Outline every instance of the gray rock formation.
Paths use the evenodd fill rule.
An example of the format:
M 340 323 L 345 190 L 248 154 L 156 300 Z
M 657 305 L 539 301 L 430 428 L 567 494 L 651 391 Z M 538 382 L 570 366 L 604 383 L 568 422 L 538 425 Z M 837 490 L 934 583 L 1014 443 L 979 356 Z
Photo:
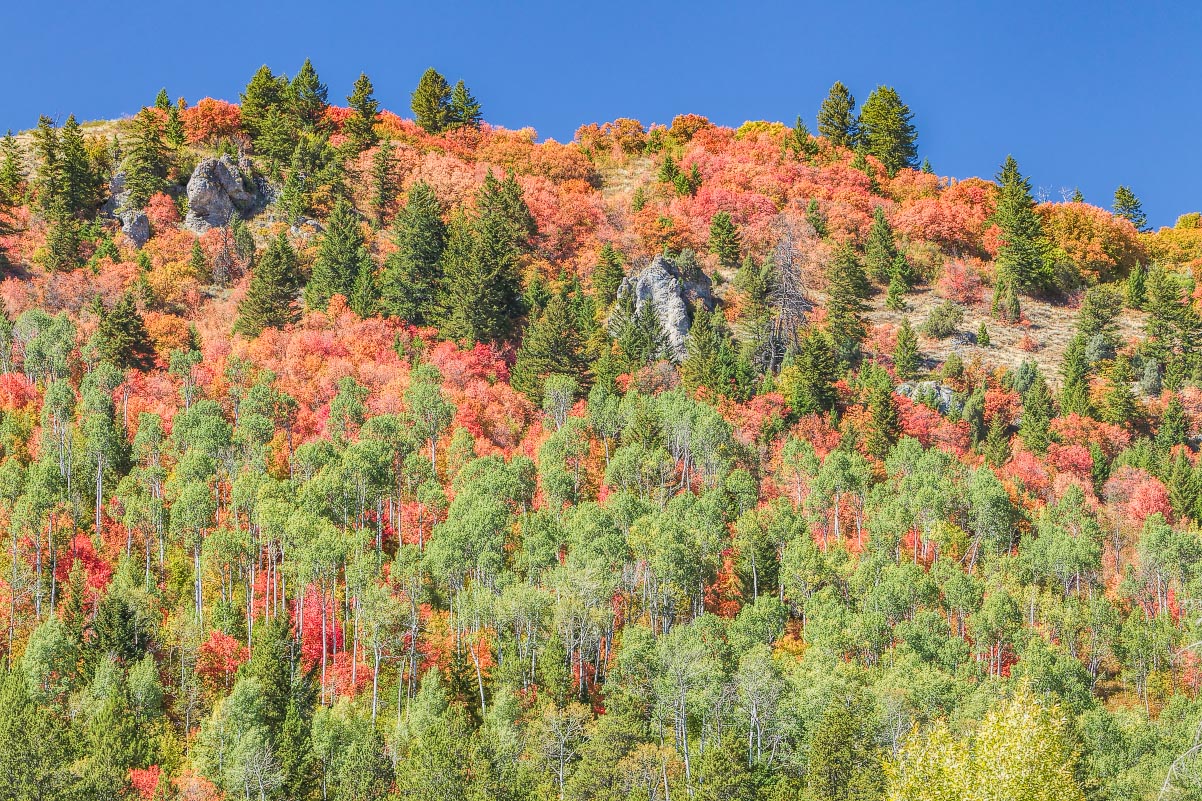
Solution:
M 206 158 L 197 165 L 187 184 L 188 212 L 184 225 L 195 233 L 203 233 L 211 228 L 226 226 L 236 213 L 251 208 L 256 197 L 245 189 L 242 170 L 227 155 L 220 158 Z
M 686 343 L 691 324 L 690 305 L 702 305 L 711 311 L 714 303 L 710 290 L 710 279 L 699 269 L 691 269 L 686 276 L 671 258 L 659 255 L 646 267 L 625 277 L 618 291 L 619 296 L 632 292 L 636 313 L 648 303 L 653 304 L 666 339 L 670 357 L 678 362 L 686 356 Z
M 126 209 L 119 212 L 116 217 L 121 221 L 123 233 L 140 249 L 150 238 L 151 232 L 147 216 L 143 211 Z
M 935 406 L 940 413 L 946 414 L 954 402 L 954 391 L 951 387 L 932 381 L 920 381 L 899 384 L 896 389 L 896 394 L 915 400 L 926 397 L 934 400 Z

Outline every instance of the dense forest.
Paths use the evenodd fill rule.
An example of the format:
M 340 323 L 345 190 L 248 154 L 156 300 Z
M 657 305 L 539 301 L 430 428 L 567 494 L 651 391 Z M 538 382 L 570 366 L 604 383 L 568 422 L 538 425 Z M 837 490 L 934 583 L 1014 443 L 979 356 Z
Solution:
M 690 113 L 659 126 L 628 119 L 582 126 L 567 144 L 489 125 L 470 89 L 429 69 L 412 92 L 411 119 L 381 108 L 366 74 L 339 106 L 307 60 L 291 78 L 261 67 L 236 102 L 159 97 L 133 117 L 114 121 L 42 120 L 0 143 L 0 799 L 289 800 L 862 801 L 1202 799 L 1202 464 L 1202 220 L 1197 212 L 1152 232 L 1130 187 L 1099 207 L 1072 191 L 1046 198 L 1004 153 L 993 179 L 940 177 L 921 155 L 913 114 L 892 87 L 877 86 L 862 104 L 838 82 L 812 119 L 723 127 Z

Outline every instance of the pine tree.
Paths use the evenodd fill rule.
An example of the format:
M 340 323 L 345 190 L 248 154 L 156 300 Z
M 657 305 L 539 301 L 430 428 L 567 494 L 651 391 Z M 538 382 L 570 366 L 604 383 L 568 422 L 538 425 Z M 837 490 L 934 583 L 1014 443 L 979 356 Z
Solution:
M 1079 187 L 1074 189 L 1073 195 L 1071 197 L 1071 202 L 1076 203 L 1085 203 L 1085 198 Z
M 374 225 L 379 228 L 384 226 L 386 216 L 396 196 L 396 182 L 392 173 L 395 160 L 391 139 L 386 138 L 373 154 L 371 187 L 372 191 L 371 205 Z
M 468 127 L 479 127 L 482 119 L 481 106 L 465 85 L 461 79 L 456 84 L 451 93 L 448 111 L 449 128 Z
M 379 103 L 374 97 L 374 89 L 367 75 L 361 73 L 354 85 L 352 93 L 347 98 L 349 107 L 353 113 L 343 124 L 343 131 L 356 151 L 361 152 L 375 145 L 378 140 L 374 128 L 379 110 Z
M 269 109 L 261 124 L 258 138 L 256 142 L 256 152 L 266 158 L 268 172 L 274 174 L 278 173 L 279 169 L 289 162 L 297 147 L 295 131 L 281 108 L 274 107 Z
M 887 289 L 885 302 L 886 308 L 895 311 L 902 311 L 906 309 L 907 305 L 904 297 L 908 288 L 905 281 L 901 279 L 900 275 L 895 271 L 892 275 Z
M 1000 413 L 995 413 L 991 420 L 985 440 L 982 447 L 983 454 L 988 462 L 995 467 L 999 467 L 1005 464 L 1009 459 L 1011 454 L 1008 424 L 1004 421 Z
M 921 166 L 920 171 L 925 174 L 934 174 L 934 170 L 928 158 L 924 158 Z
M 893 360 L 898 376 L 904 380 L 908 380 L 914 377 L 918 364 L 917 338 L 910 324 L 908 317 L 903 317 L 902 322 L 898 329 L 896 347 L 894 353 Z
M 729 213 L 720 210 L 711 219 L 709 242 L 709 250 L 718 257 L 719 265 L 722 269 L 733 271 L 740 267 L 740 239 L 738 231 L 733 222 Z
M 869 282 L 854 247 L 850 242 L 846 242 L 836 248 L 828 273 L 839 273 L 845 278 L 859 299 L 867 298 L 871 289 Z
M 1060 398 L 1061 413 L 1065 415 L 1072 414 L 1090 415 L 1090 407 L 1088 385 L 1088 364 L 1085 357 L 1086 339 L 1085 334 L 1078 333 L 1070 341 L 1066 349 L 1061 368 L 1062 384 Z
M 786 143 L 787 149 L 793 153 L 795 157 L 807 161 L 818 153 L 818 144 L 811 135 L 805 123 L 799 115 L 796 119 L 795 125 L 789 133 Z
M 100 359 L 107 361 L 121 369 L 149 370 L 153 365 L 155 356 L 142 316 L 138 311 L 132 292 L 126 291 L 113 307 L 106 310 L 97 297 L 93 306 L 99 321 L 93 344 Z
M 63 183 L 58 129 L 49 117 L 41 115 L 33 133 L 34 151 L 37 163 L 35 183 L 39 209 L 45 214 L 57 208 L 64 208 L 62 201 L 62 193 Z
M 49 226 L 47 231 L 45 248 L 42 257 L 42 264 L 48 272 L 68 272 L 80 266 L 80 250 L 82 243 L 81 227 L 79 221 L 67 213 L 61 205 L 49 213 Z
M 680 367 L 681 382 L 687 391 L 692 392 L 703 386 L 716 393 L 723 393 L 727 388 L 721 385 L 720 360 L 723 341 L 720 328 L 715 322 L 715 316 L 702 307 L 695 313 L 686 345 L 686 356 Z
M 1040 218 L 1036 211 L 1029 181 L 1020 174 L 1016 160 L 1008 155 L 997 178 L 999 189 L 996 210 L 993 219 L 1001 230 L 1002 242 L 997 258 L 999 269 L 1014 277 L 1020 290 L 1045 290 L 1052 288 L 1053 278 L 1052 266 L 1047 254 L 1048 245 Z
M 1134 379 L 1130 359 L 1125 354 L 1119 354 L 1114 360 L 1107 376 L 1109 388 L 1102 404 L 1102 418 L 1104 422 L 1122 426 L 1131 426 L 1136 416 L 1137 407 L 1132 387 Z
M 521 190 L 512 174 L 500 182 L 490 172 L 477 196 L 474 215 L 460 218 L 452 224 L 444 259 L 441 306 L 443 335 L 448 338 L 471 342 L 499 341 L 509 336 L 524 310 L 519 271 L 521 257 L 528 251 L 531 239 L 536 232 L 534 220 L 523 199 Z
M 311 131 L 320 128 L 328 103 L 328 88 L 320 79 L 310 60 L 306 58 L 302 66 L 292 80 L 288 93 L 288 105 L 292 116 L 297 125 Z
M 1147 219 L 1139 200 L 1128 186 L 1120 186 L 1115 192 L 1113 210 L 1116 216 L 1131 222 L 1138 231 L 1147 231 Z
M 1050 423 L 1054 413 L 1051 395 L 1041 373 L 1037 372 L 1034 381 L 1023 396 L 1023 408 L 1018 435 L 1032 452 L 1039 455 L 1045 454 L 1049 443 Z
M 1003 322 L 1016 323 L 1021 319 L 1021 307 L 1018 299 L 1016 287 L 1016 280 L 1008 270 L 997 273 L 991 307 L 991 314 L 997 319 Z
M 583 348 L 575 322 L 570 312 L 568 299 L 563 292 L 558 292 L 550 298 L 542 315 L 527 331 L 517 352 L 511 376 L 511 386 L 528 397 L 538 406 L 542 403 L 544 384 L 551 375 L 558 375 L 576 378 L 583 374 L 585 366 L 582 356 Z
M 199 239 L 194 239 L 190 252 L 189 265 L 192 273 L 196 280 L 202 283 L 206 282 L 209 277 L 209 267 L 202 247 Z
M 891 279 L 898 253 L 892 229 L 887 220 L 882 206 L 877 206 L 874 210 L 874 220 L 866 239 L 864 247 L 865 266 L 869 275 L 874 279 L 883 283 Z
M 240 96 L 240 116 L 243 128 L 256 143 L 263 132 L 263 126 L 271 109 L 282 107 L 288 86 L 286 77 L 282 75 L 276 76 L 267 65 L 262 65 L 256 72 Z
M 1188 425 L 1186 420 L 1184 407 L 1177 393 L 1173 393 L 1162 415 L 1156 433 L 1156 444 L 1164 453 L 1176 446 L 1185 443 L 1188 432 Z
M 855 114 L 856 101 L 848 89 L 840 82 L 835 82 L 819 110 L 817 118 L 819 134 L 829 140 L 832 144 L 842 147 L 853 148 L 858 140 L 858 121 Z
M 441 261 L 447 239 L 447 228 L 442 219 L 442 210 L 434 192 L 428 184 L 419 181 L 410 189 L 405 206 L 397 214 L 393 222 L 392 237 L 396 249 L 386 260 L 381 280 L 382 306 L 386 313 L 419 326 L 433 322 L 435 304 L 441 284 Z
M 296 306 L 296 294 L 301 284 L 296 254 L 282 232 L 276 239 L 272 240 L 262 258 L 255 264 L 247 292 L 238 307 L 238 318 L 233 329 L 249 337 L 257 337 L 266 327 L 280 328 L 299 319 L 299 311 Z
M 976 335 L 976 344 L 981 347 L 989 347 L 991 344 L 991 340 L 988 328 L 985 322 L 983 320 L 978 328 Z
M 436 134 L 441 133 L 447 129 L 451 122 L 451 103 L 452 91 L 445 78 L 432 67 L 426 70 L 412 95 L 411 106 L 417 124 L 429 133 Z
M 864 441 L 866 451 L 871 455 L 883 460 L 900 434 L 900 417 L 891 382 L 888 375 L 879 369 L 874 369 L 873 374 L 868 380 L 867 404 L 869 415 L 869 422 Z
M 59 148 L 61 171 L 61 197 L 69 213 L 78 214 L 86 211 L 96 205 L 100 182 L 93 169 L 79 125 L 74 116 L 70 115 L 59 132 Z
M 1147 271 L 1142 263 L 1137 263 L 1130 271 L 1125 288 L 1127 306 L 1132 309 L 1139 309 L 1143 307 L 1146 297 L 1146 285 Z
M 826 238 L 828 234 L 828 228 L 826 218 L 820 208 L 817 198 L 811 198 L 808 202 L 806 212 L 806 217 L 807 221 L 813 229 L 816 235 L 820 238 Z
M 833 384 L 839 367 L 834 343 L 829 334 L 816 328 L 810 328 L 800 341 L 794 363 L 797 369 L 797 375 L 789 401 L 794 414 L 798 416 L 832 410 L 836 397 Z
M 607 308 L 613 303 L 625 274 L 620 254 L 613 247 L 610 243 L 604 243 L 601 248 L 597 264 L 593 270 L 591 279 L 593 294 L 599 306 L 603 309 Z
M 154 103 L 155 108 L 166 111 L 170 108 L 171 104 L 170 98 L 165 87 L 159 90 Z
M 176 150 L 180 149 L 186 142 L 186 133 L 178 106 L 172 104 L 167 111 L 167 116 L 164 128 L 164 140 L 170 147 Z
M 873 703 L 863 690 L 856 687 L 849 692 L 837 695 L 829 701 L 812 735 L 809 766 L 806 774 L 807 798 L 816 801 L 871 801 L 884 796 L 884 777 L 881 769 L 882 759 L 874 735 L 876 724 Z
M 315 260 L 310 278 L 304 293 L 306 306 L 311 309 L 325 309 L 333 295 L 338 294 L 349 300 L 361 273 L 372 270 L 371 258 L 367 250 L 359 218 L 352 205 L 347 200 L 339 200 L 335 205 L 330 217 Z
M 864 307 L 861 300 L 864 294 L 860 285 L 863 280 L 862 273 L 858 273 L 858 267 L 852 253 L 850 259 L 846 256 L 833 259 L 827 270 L 826 330 L 831 336 L 839 362 L 845 368 L 859 360 L 860 345 L 866 333 L 862 314 Z M 845 245 L 842 250 L 850 253 L 850 247 Z
M 21 148 L 10 129 L 0 142 L 0 203 L 14 205 L 19 202 L 21 192 L 25 177 Z
M 134 129 L 125 161 L 126 183 L 130 208 L 142 209 L 150 197 L 164 187 L 168 166 L 168 153 L 158 119 L 151 110 L 144 109 L 133 120 Z
M 902 168 L 912 168 L 916 165 L 917 151 L 916 144 L 917 134 L 912 122 L 912 114 L 908 106 L 902 102 L 896 91 L 891 87 L 881 86 L 872 92 L 862 108 L 859 119 L 860 137 L 869 154 L 874 156 L 884 164 L 891 178 Z

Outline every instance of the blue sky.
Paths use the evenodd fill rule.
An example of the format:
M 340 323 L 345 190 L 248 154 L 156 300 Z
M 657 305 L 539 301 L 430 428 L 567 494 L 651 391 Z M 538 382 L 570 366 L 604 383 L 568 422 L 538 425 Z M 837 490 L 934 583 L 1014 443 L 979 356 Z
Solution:
M 693 112 L 730 126 L 748 119 L 792 120 L 799 113 L 811 122 L 831 82 L 842 79 L 861 102 L 877 84 L 893 85 L 915 113 L 920 150 L 940 174 L 992 176 L 1007 153 L 1013 153 L 1036 187 L 1054 199 L 1077 185 L 1091 202 L 1109 206 L 1115 186 L 1129 183 L 1142 200 L 1153 226 L 1171 224 L 1179 214 L 1202 207 L 1202 4 L 1153 2 L 834 2 L 508 3 L 294 2 L 102 3 L 61 0 L 37 3 L 20 1 L 4 10 L 7 35 L 0 56 L 6 84 L 0 95 L 0 128 L 30 128 L 41 113 L 92 119 L 133 113 L 163 87 L 192 101 L 207 95 L 233 100 L 260 63 L 290 74 L 310 56 L 336 102 L 342 102 L 360 70 L 370 74 L 382 104 L 407 116 L 409 95 L 423 69 L 433 65 L 453 81 L 462 77 L 484 105 L 486 120 L 509 127 L 534 126 L 542 136 L 568 140 L 578 125 L 623 116 L 668 123 L 676 113 Z

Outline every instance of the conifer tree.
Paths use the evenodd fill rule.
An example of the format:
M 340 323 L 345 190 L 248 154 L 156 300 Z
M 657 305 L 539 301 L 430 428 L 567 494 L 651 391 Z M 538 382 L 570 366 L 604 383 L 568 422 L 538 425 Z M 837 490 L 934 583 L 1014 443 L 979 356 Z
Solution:
M 625 274 L 620 255 L 610 243 L 604 243 L 600 251 L 597 264 L 594 268 L 591 279 L 593 294 L 599 306 L 603 309 L 607 308 L 613 303 Z
M 917 337 L 907 317 L 903 317 L 902 321 L 898 329 L 896 346 L 893 357 L 894 366 L 899 377 L 904 380 L 908 380 L 914 377 L 918 364 Z
M 720 361 L 722 346 L 721 332 L 711 313 L 702 307 L 695 313 L 686 345 L 686 356 L 680 367 L 681 382 L 690 393 L 703 386 L 714 392 L 723 392 L 726 388 L 720 384 Z
M 392 172 L 395 159 L 391 139 L 386 138 L 373 154 L 371 186 L 372 192 L 371 207 L 374 225 L 378 228 L 384 227 L 386 216 L 396 196 L 396 182 Z
M 133 120 L 134 129 L 125 161 L 126 181 L 130 207 L 139 209 L 144 207 L 150 196 L 161 190 L 164 185 L 168 166 L 168 153 L 158 119 L 150 110 L 144 109 Z
M 1131 222 L 1139 232 L 1147 230 L 1147 219 L 1139 200 L 1128 186 L 1120 186 L 1115 192 L 1113 210 L 1116 216 Z
M 1011 453 L 1009 437 L 1009 428 L 1000 413 L 995 413 L 991 419 L 986 437 L 982 447 L 983 454 L 988 462 L 995 467 L 1000 467 L 1009 460 Z
M 858 142 L 858 121 L 855 114 L 856 101 L 846 86 L 837 81 L 831 88 L 818 113 L 817 120 L 819 134 L 837 146 L 851 148 Z
M 37 163 L 35 186 L 37 193 L 38 205 L 43 214 L 57 208 L 64 208 L 62 201 L 62 190 L 63 186 L 59 134 L 58 129 L 49 117 L 41 115 L 33 134 L 34 151 Z
M 431 66 L 423 74 L 411 98 L 411 107 L 418 125 L 429 133 L 436 134 L 441 133 L 448 128 L 451 122 L 451 103 L 452 91 L 445 78 Z
M 709 243 L 709 250 L 718 257 L 720 268 L 727 270 L 736 270 L 740 265 L 740 237 L 729 213 L 720 210 L 711 219 Z
M 999 269 L 1015 279 L 1019 290 L 1045 290 L 1051 288 L 1053 276 L 1052 267 L 1047 254 L 1048 245 L 1040 218 L 1036 212 L 1029 181 L 1020 174 L 1016 160 L 1008 155 L 997 177 L 999 188 L 996 210 L 993 219 L 1001 230 L 1002 242 L 997 258 Z
M 79 214 L 96 205 L 99 181 L 94 171 L 88 155 L 80 127 L 74 116 L 70 115 L 59 132 L 59 142 L 62 186 L 61 197 L 68 212 L 74 214 Z
M 164 126 L 164 140 L 172 149 L 179 150 L 186 142 L 186 133 L 180 113 L 179 107 L 175 105 L 171 105 L 168 109 L 167 116 Z
M 1046 453 L 1049 442 L 1050 423 L 1054 413 L 1051 395 L 1042 374 L 1037 371 L 1033 382 L 1023 396 L 1023 409 L 1018 434 L 1029 450 L 1038 455 Z
M 806 214 L 806 218 L 816 234 L 819 238 L 825 238 L 828 234 L 828 228 L 826 218 L 820 208 L 817 198 L 811 198 L 807 205 Z
M 521 190 L 512 174 L 500 182 L 490 172 L 477 195 L 474 214 L 460 218 L 452 224 L 444 259 L 441 307 L 443 336 L 468 342 L 500 341 L 511 335 L 514 324 L 524 310 L 521 281 L 519 275 L 520 260 L 536 231 L 534 220 L 523 199 Z
M 863 281 L 862 273 L 858 273 L 858 265 L 853 255 L 834 258 L 826 272 L 827 281 L 826 328 L 832 339 L 839 363 L 845 368 L 859 360 L 860 344 L 866 333 L 862 315 L 864 308 L 861 300 L 863 291 L 859 283 Z M 844 253 L 850 253 L 850 246 L 843 246 Z
M 839 273 L 844 277 L 859 299 L 867 298 L 871 288 L 855 249 L 850 242 L 839 245 L 836 249 L 828 272 Z
M 891 178 L 902 168 L 912 168 L 916 165 L 917 151 L 916 144 L 917 134 L 912 122 L 912 114 L 908 106 L 902 102 L 896 91 L 891 87 L 881 86 L 871 93 L 861 110 L 859 121 L 861 140 L 868 153 L 883 162 Z
M 833 408 L 836 397 L 833 385 L 838 372 L 838 362 L 835 345 L 829 334 L 816 328 L 811 328 L 801 337 L 794 363 L 797 369 L 797 376 L 790 399 L 790 405 L 795 415 L 803 415 L 827 411 Z
M 785 146 L 799 159 L 808 160 L 818 153 L 818 145 L 811 135 L 804 121 L 799 114 L 793 128 L 789 133 Z
M 146 370 L 153 366 L 155 355 L 142 316 L 138 311 L 132 292 L 126 291 L 113 307 L 106 310 L 97 295 L 93 307 L 100 320 L 92 343 L 99 358 L 108 362 L 121 369 Z
M 542 403 L 544 384 L 551 375 L 558 375 L 576 378 L 584 372 L 583 349 L 575 321 L 571 315 L 568 299 L 563 292 L 557 292 L 549 300 L 541 316 L 527 331 L 517 352 L 511 376 L 511 386 L 528 397 L 538 406 Z
M 1126 303 L 1130 309 L 1139 309 L 1143 307 L 1146 297 L 1146 285 L 1147 271 L 1143 263 L 1137 263 L 1130 271 L 1125 287 Z
M 302 66 L 292 80 L 287 95 L 288 104 L 291 114 L 297 125 L 307 130 L 315 130 L 320 127 L 328 104 L 328 88 L 320 79 L 310 60 L 306 58 Z
M 895 311 L 902 311 L 906 309 L 907 305 L 904 296 L 908 288 L 905 281 L 901 278 L 898 272 L 894 271 L 891 276 L 887 289 L 885 302 L 886 308 Z
M 50 212 L 45 247 L 42 260 L 43 266 L 50 272 L 68 272 L 77 268 L 80 262 L 80 250 L 82 243 L 81 227 L 79 221 L 67 213 L 61 205 Z
M 982 321 L 978 328 L 976 335 L 976 345 L 983 347 L 989 347 L 991 344 L 991 340 L 988 328 L 985 322 Z
M 467 127 L 479 127 L 482 119 L 481 106 L 475 97 L 469 91 L 461 79 L 456 84 L 451 93 L 448 110 L 448 120 L 450 128 Z
M 1085 354 L 1086 338 L 1084 334 L 1078 333 L 1070 341 L 1066 349 L 1061 368 L 1062 383 L 1060 398 L 1061 413 L 1065 415 L 1072 414 L 1090 415 L 1090 407 L 1087 376 L 1089 372 Z
M 892 229 L 887 220 L 882 205 L 874 208 L 874 220 L 866 239 L 864 247 L 865 266 L 868 273 L 873 279 L 883 283 L 891 279 L 898 253 Z
M 301 283 L 296 255 L 285 234 L 281 234 L 271 242 L 262 257 L 254 266 L 247 292 L 238 307 L 238 317 L 233 330 L 250 337 L 257 337 L 266 327 L 280 328 L 299 319 L 299 310 L 296 306 L 296 295 Z
M 165 87 L 159 90 L 154 103 L 155 108 L 166 111 L 170 108 L 171 104 L 170 98 Z
M 343 131 L 356 151 L 361 152 L 375 145 L 378 140 L 374 128 L 379 110 L 379 103 L 374 97 L 374 89 L 367 75 L 361 73 L 354 85 L 352 93 L 347 98 L 349 107 L 353 113 L 343 124 Z
M 25 173 L 20 145 L 10 129 L 0 142 L 0 202 L 14 205 L 18 202 L 25 177 Z
M 242 127 L 253 140 L 257 141 L 263 132 L 263 127 L 270 111 L 283 105 L 288 86 L 286 77 L 282 75 L 276 76 L 267 65 L 262 65 L 253 76 L 240 96 L 239 108 Z
M 995 284 L 991 307 L 991 314 L 997 319 L 1004 322 L 1015 323 L 1021 319 L 1021 307 L 1017 296 L 1016 279 L 1008 270 L 999 272 L 995 280 Z
M 1134 421 L 1137 409 L 1136 399 L 1132 390 L 1133 376 L 1130 358 L 1124 354 L 1119 354 L 1114 360 L 1107 376 L 1109 387 L 1102 405 L 1102 418 L 1104 422 L 1122 426 L 1130 426 Z
M 428 184 L 419 181 L 410 189 L 405 206 L 397 214 L 393 222 L 392 237 L 396 249 L 386 260 L 381 280 L 382 307 L 386 313 L 419 326 L 431 324 L 435 315 L 434 305 L 441 285 L 441 261 L 447 238 L 447 228 L 442 219 L 442 211 L 436 195 Z
M 347 200 L 339 200 L 335 205 L 330 217 L 315 260 L 310 278 L 304 292 L 306 306 L 311 309 L 325 309 L 333 295 L 339 294 L 349 301 L 362 272 L 370 273 L 373 269 L 370 255 L 367 250 L 358 215 Z

